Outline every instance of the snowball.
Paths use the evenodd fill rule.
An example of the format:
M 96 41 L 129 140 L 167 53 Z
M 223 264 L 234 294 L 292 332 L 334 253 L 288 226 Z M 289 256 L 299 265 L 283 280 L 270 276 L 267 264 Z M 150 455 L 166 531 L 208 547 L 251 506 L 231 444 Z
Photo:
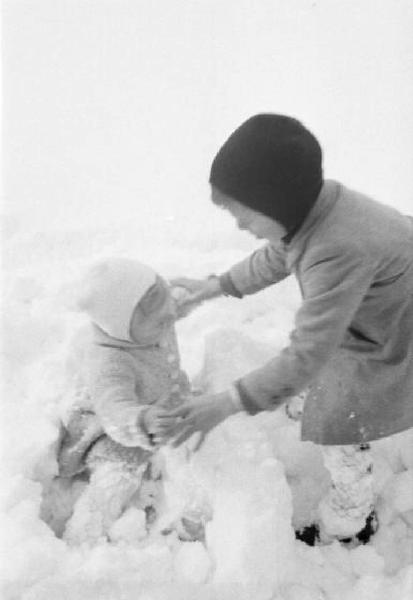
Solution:
M 123 541 L 131 543 L 140 541 L 147 536 L 146 523 L 146 516 L 144 511 L 133 507 L 127 509 L 124 513 L 112 526 L 109 531 L 109 537 L 111 541 Z
M 378 555 L 377 551 L 372 547 L 368 545 L 362 545 L 353 549 L 349 552 L 349 556 L 353 572 L 358 576 L 380 574 L 384 568 L 384 560 L 382 556 Z
M 383 494 L 387 502 L 391 504 L 395 511 L 401 513 L 409 511 L 413 509 L 413 469 L 411 470 L 405 471 L 396 474 L 391 478 L 386 487 Z
M 180 545 L 174 559 L 174 569 L 178 579 L 193 583 L 202 583 L 206 582 L 211 570 L 212 565 L 210 556 L 201 542 L 188 542 Z
M 355 584 L 354 588 L 343 596 L 343 600 L 403 600 L 407 600 L 411 598 L 413 589 L 412 582 L 412 573 L 404 577 L 386 578 L 383 576 L 379 577 L 376 575 L 366 575 L 360 578 Z
M 308 587 L 301 584 L 293 584 L 282 590 L 282 600 L 322 600 L 326 597 L 321 590 Z
M 368 544 L 350 551 L 337 544 L 313 549 L 295 540 L 291 525 L 293 496 L 294 524 L 310 522 L 329 482 L 317 445 L 299 441 L 299 425 L 287 418 L 283 409 L 251 417 L 239 414 L 212 432 L 199 453 L 176 464 L 170 473 L 170 480 L 162 480 L 170 510 L 179 516 L 190 491 L 199 486 L 212 510 L 212 520 L 207 524 L 206 543 L 183 543 L 155 533 L 141 540 L 144 531 L 142 510 L 128 509 L 112 528 L 112 539 L 123 543 L 104 543 L 94 548 L 68 548 L 39 517 L 40 485 L 27 477 L 38 477 L 46 487 L 50 483 L 55 465 L 56 422 L 59 416 L 56 398 L 66 391 L 59 377 L 66 334 L 78 324 L 51 307 L 47 288 L 66 273 L 78 274 L 78 261 L 90 262 L 93 253 L 124 253 L 152 264 L 162 273 L 189 274 L 195 277 L 227 267 L 241 259 L 250 246 L 235 246 L 235 237 L 215 235 L 214 246 L 204 240 L 202 226 L 196 232 L 172 230 L 176 238 L 157 236 L 156 228 L 148 228 L 143 240 L 131 229 L 89 232 L 82 235 L 62 230 L 54 243 L 25 239 L 24 248 L 14 236 L 14 265 L 20 253 L 28 267 L 23 276 L 12 269 L 8 311 L 6 357 L 8 364 L 3 373 L 10 387 L 3 400 L 4 455 L 9 470 L 1 476 L 5 500 L 5 519 L 1 529 L 4 541 L 1 568 L 6 599 L 45 600 L 52 598 L 99 600 L 179 600 L 201 599 L 348 600 L 403 600 L 411 596 L 412 509 L 408 494 L 413 466 L 412 431 L 377 442 L 374 476 L 375 488 L 379 496 L 379 530 Z M 192 375 L 199 373 L 199 381 L 208 391 L 218 391 L 249 370 L 260 366 L 286 343 L 298 296 L 289 283 L 277 285 L 242 300 L 222 299 L 206 304 L 178 324 L 183 367 Z M 74 487 L 62 498 L 49 487 L 44 491 L 43 518 L 55 502 L 59 531 L 74 498 L 81 490 Z M 187 292 L 178 289 L 178 297 Z
M 209 441 L 220 458 L 214 472 L 215 478 L 213 508 L 213 519 L 207 526 L 206 532 L 207 546 L 213 557 L 216 567 L 213 580 L 217 583 L 239 582 L 254 588 L 271 589 L 277 584 L 289 579 L 294 569 L 294 534 L 291 525 L 292 506 L 290 493 L 281 464 L 272 457 L 270 447 L 264 434 L 259 431 L 251 420 L 241 419 L 228 424 L 222 432 Z

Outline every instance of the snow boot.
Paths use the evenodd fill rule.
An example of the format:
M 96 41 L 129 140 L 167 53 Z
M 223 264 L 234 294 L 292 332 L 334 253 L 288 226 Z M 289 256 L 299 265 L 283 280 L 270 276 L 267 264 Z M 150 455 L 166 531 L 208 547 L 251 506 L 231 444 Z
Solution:
M 366 519 L 366 524 L 358 533 L 353 536 L 343 538 L 331 538 L 331 540 L 336 539 L 342 544 L 348 547 L 353 546 L 364 545 L 368 543 L 371 538 L 378 530 L 378 521 L 376 512 L 373 510 Z M 295 538 L 311 546 L 320 545 L 323 543 L 320 538 L 320 527 L 316 524 L 312 524 L 295 531 Z
M 347 545 L 354 545 L 367 544 L 372 536 L 377 532 L 379 526 L 376 512 L 373 510 L 367 518 L 365 526 L 356 534 L 353 536 L 339 539 L 340 543 Z
M 305 543 L 310 546 L 313 546 L 320 541 L 319 534 L 320 533 L 318 525 L 312 524 L 313 525 L 303 527 L 302 529 L 295 531 L 295 538 Z

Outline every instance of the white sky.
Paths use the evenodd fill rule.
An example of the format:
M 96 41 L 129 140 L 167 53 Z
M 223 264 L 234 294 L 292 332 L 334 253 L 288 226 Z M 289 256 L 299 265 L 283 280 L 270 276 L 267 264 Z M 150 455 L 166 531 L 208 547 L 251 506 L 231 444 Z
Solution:
M 318 135 L 324 149 L 326 174 L 413 214 L 413 2 L 409 0 L 9 0 L 3 2 L 3 130 L 6 210 L 23 215 L 28 225 L 41 228 L 103 225 L 115 221 L 143 219 L 150 214 L 163 218 L 199 218 L 209 206 L 207 179 L 211 159 L 228 134 L 247 117 L 259 111 L 283 112 L 297 117 Z

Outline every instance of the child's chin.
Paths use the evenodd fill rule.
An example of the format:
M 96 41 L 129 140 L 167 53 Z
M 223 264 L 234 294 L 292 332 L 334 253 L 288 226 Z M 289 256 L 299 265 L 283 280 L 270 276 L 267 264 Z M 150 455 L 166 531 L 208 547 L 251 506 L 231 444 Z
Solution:
M 144 337 L 140 337 L 136 339 L 135 338 L 135 342 L 139 345 L 144 346 L 149 346 L 158 344 L 163 338 L 163 334 L 158 334 L 160 335 L 155 335 Z

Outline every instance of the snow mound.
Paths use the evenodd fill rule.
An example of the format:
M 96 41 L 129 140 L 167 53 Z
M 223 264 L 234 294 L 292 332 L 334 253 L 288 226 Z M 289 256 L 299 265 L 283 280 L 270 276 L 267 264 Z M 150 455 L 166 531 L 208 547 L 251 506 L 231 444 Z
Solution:
M 198 500 L 211 511 L 204 542 L 182 542 L 173 534 L 163 536 L 157 529 L 145 537 L 142 511 L 130 507 L 113 526 L 109 541 L 94 546 L 69 548 L 58 536 L 83 484 L 72 490 L 54 489 L 60 411 L 65 401 L 64 350 L 79 322 L 64 311 L 64 300 L 71 280 L 85 261 L 109 254 L 131 256 L 150 263 L 165 276 L 189 275 L 200 276 L 220 271 L 242 257 L 251 248 L 234 236 L 217 236 L 217 244 L 204 241 L 200 230 L 195 237 L 178 236 L 173 226 L 156 239 L 127 229 L 102 232 L 66 232 L 28 236 L 18 232 L 7 241 L 4 335 L 4 400 L 2 404 L 2 597 L 6 600 L 48 600 L 52 598 L 96 600 L 224 600 L 260 598 L 267 600 L 405 600 L 413 594 L 413 436 L 411 432 L 372 444 L 375 461 L 374 480 L 380 529 L 368 545 L 350 550 L 337 544 L 311 548 L 294 539 L 294 528 L 310 524 L 329 482 L 318 447 L 299 441 L 299 424 L 290 420 L 283 409 L 253 417 L 236 415 L 210 434 L 198 454 L 185 461 L 169 450 L 164 458 L 170 469 L 170 479 L 165 482 L 165 514 L 169 520 L 185 504 L 191 487 L 201 490 Z M 209 392 L 219 391 L 234 379 L 265 361 L 286 342 L 298 298 L 296 286 L 288 281 L 242 301 L 225 299 L 207 303 L 178 324 L 183 364 L 198 387 Z M 46 526 L 47 510 L 52 498 L 61 508 L 56 521 Z M 165 259 L 164 247 L 171 249 Z

